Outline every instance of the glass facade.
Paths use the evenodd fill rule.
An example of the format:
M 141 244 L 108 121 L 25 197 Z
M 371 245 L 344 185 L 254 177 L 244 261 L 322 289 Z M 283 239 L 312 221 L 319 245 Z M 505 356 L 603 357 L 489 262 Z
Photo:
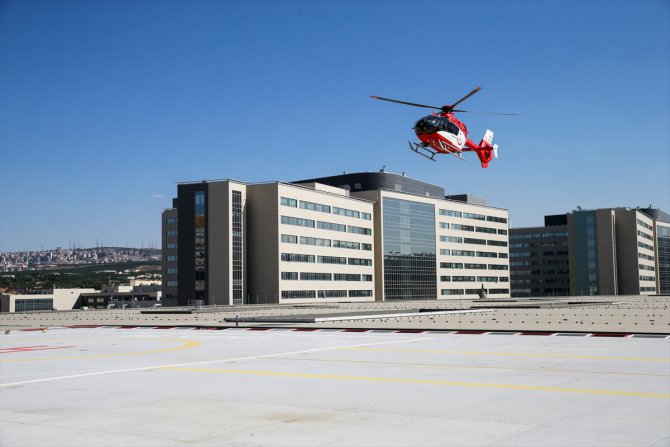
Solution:
M 657 251 L 657 258 L 659 285 L 658 293 L 665 295 L 666 294 L 670 294 L 670 227 L 668 227 L 657 225 L 656 239 Z
M 574 261 L 575 259 L 574 272 L 575 283 L 572 287 L 577 295 L 596 295 L 600 293 L 599 288 L 598 254 L 597 245 L 596 216 L 594 211 L 573 212 L 574 246 L 570 248 L 574 251 Z
M 15 304 L 15 312 L 37 311 L 48 310 L 53 310 L 53 298 L 37 298 L 35 299 L 16 299 Z
M 435 223 L 435 210 L 434 205 L 399 199 L 383 197 L 383 245 L 384 267 L 384 291 L 386 300 L 416 300 L 437 299 L 436 272 L 436 246 Z
M 242 200 L 242 193 L 239 191 L 232 191 L 232 273 L 233 279 L 232 283 L 233 305 L 239 305 L 243 304 L 243 223 Z
M 206 273 L 206 225 L 205 191 L 196 191 L 195 196 L 195 249 L 195 300 L 205 300 L 205 289 L 206 283 L 205 279 Z

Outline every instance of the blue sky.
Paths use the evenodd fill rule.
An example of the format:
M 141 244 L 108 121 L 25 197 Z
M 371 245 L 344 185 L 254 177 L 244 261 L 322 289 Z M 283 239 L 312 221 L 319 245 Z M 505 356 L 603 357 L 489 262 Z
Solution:
M 541 225 L 545 214 L 563 213 L 579 207 L 654 206 L 670 212 L 670 1 L 306 1 L 3 1 L 0 5 L 0 251 L 94 245 L 160 246 L 160 210 L 169 207 L 179 181 L 231 178 L 247 181 L 287 181 L 352 172 L 387 170 L 443 186 L 449 194 L 470 193 L 487 199 L 489 205 L 509 209 L 512 227 Z M 473 111 L 518 112 L 519 117 L 461 114 L 473 140 L 479 140 L 487 128 L 493 129 L 501 157 L 482 170 L 474 153 L 466 154 L 466 162 L 442 155 L 435 164 L 409 151 L 406 141 L 415 139 L 411 127 L 428 110 L 371 100 L 370 94 L 438 106 L 453 102 L 477 86 L 484 88 L 460 107 Z

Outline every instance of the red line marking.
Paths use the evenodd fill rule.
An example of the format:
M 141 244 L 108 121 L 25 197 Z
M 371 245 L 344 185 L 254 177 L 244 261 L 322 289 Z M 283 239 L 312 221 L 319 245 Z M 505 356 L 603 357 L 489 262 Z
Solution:
M 608 333 L 602 332 L 604 333 L 591 333 L 592 338 L 593 337 L 619 337 L 621 338 L 630 336 L 632 334 L 626 333 Z
M 52 347 L 46 346 L 26 346 L 23 347 L 0 348 L 0 354 L 12 353 L 19 352 L 26 352 L 46 350 L 63 349 L 68 348 L 72 348 L 73 346 Z
M 342 329 L 341 332 L 359 332 L 357 333 L 363 332 L 367 332 L 370 330 L 368 329 L 351 328 L 349 329 Z
M 423 333 L 427 332 L 425 330 L 415 329 L 403 329 L 401 330 L 396 330 L 395 333 Z
M 172 329 L 175 327 L 173 326 L 158 326 L 154 327 L 154 329 Z
M 71 328 L 97 328 L 102 326 L 100 325 L 92 325 L 81 324 L 77 325 L 68 325 L 64 327 Z
M 556 334 L 555 332 L 543 331 L 529 331 L 527 332 L 520 332 L 516 335 L 530 335 L 547 336 L 551 336 Z
M 306 332 L 311 332 L 319 330 L 318 328 L 294 328 L 293 331 Z
M 491 331 L 475 330 L 461 330 L 453 332 L 453 334 L 473 334 L 477 335 L 486 334 Z
M 249 328 L 246 330 L 253 331 L 267 331 L 272 329 L 273 328 L 259 327 L 251 327 L 253 328 Z

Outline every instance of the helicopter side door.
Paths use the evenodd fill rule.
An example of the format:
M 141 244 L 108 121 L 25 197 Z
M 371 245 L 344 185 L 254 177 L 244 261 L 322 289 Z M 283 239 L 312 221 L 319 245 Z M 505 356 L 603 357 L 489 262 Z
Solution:
M 439 132 L 442 137 L 446 139 L 454 146 L 459 149 L 462 149 L 465 143 L 465 136 L 461 129 L 457 125 L 446 118 L 442 117 L 440 121 Z

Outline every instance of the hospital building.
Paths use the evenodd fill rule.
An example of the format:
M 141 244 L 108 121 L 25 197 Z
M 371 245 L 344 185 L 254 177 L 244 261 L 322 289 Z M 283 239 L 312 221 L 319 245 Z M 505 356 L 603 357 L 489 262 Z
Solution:
M 470 195 L 445 196 L 444 188 L 383 170 L 376 172 L 354 173 L 289 182 L 248 183 L 232 179 L 179 183 L 172 207 L 162 212 L 162 264 L 164 305 L 228 305 L 284 303 L 305 304 L 312 303 L 475 298 L 485 293 L 488 298 L 510 297 L 508 230 L 508 210 L 487 206 L 484 200 Z

